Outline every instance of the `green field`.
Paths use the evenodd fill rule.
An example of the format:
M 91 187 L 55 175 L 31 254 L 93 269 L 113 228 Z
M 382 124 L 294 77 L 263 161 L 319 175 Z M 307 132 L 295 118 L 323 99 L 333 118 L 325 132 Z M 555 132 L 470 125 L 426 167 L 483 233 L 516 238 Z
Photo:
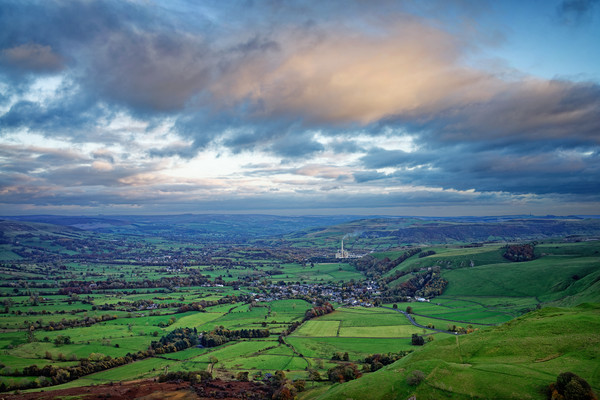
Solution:
M 15 376 L 26 367 L 51 365 L 61 369 L 147 351 L 153 342 L 180 328 L 196 329 L 194 335 L 204 335 L 218 327 L 235 331 L 269 329 L 270 337 L 231 340 L 217 347 L 200 348 L 187 341 L 181 350 L 143 354 L 144 359 L 88 375 L 55 387 L 70 387 L 155 377 L 167 371 L 211 370 L 215 377 L 230 379 L 239 372 L 248 372 L 252 380 L 283 369 L 290 379 L 308 379 L 308 369 L 317 369 L 325 378 L 328 369 L 341 364 L 340 353 L 361 368 L 365 357 L 377 353 L 413 351 L 409 356 L 377 372 L 367 374 L 358 381 L 328 387 L 324 382 L 317 383 L 318 392 L 303 394 L 303 398 L 365 398 L 381 392 L 381 398 L 475 398 L 539 398 L 534 389 L 551 380 L 565 366 L 584 377 L 598 389 L 600 373 L 597 363 L 599 309 L 594 304 L 566 310 L 554 307 L 600 302 L 600 241 L 549 240 L 536 245 L 537 260 L 513 263 L 503 257 L 504 243 L 448 244 L 443 240 L 422 247 L 422 251 L 436 251 L 425 257 L 414 255 L 390 270 L 368 271 L 352 260 L 345 262 L 310 262 L 312 254 L 322 261 L 347 233 L 344 246 L 353 251 L 385 250 L 371 253 L 371 260 L 395 260 L 410 248 L 394 240 L 393 230 L 431 224 L 427 221 L 399 220 L 390 225 L 382 221 L 369 222 L 383 236 L 365 239 L 349 230 L 365 225 L 359 221 L 336 227 L 324 228 L 280 242 L 271 238 L 239 243 L 230 238 L 222 242 L 179 241 L 164 227 L 159 238 L 151 227 L 147 236 L 118 236 L 34 223 L 19 225 L 4 236 L 8 244 L 0 245 L 0 344 L 0 384 L 35 383 L 37 376 Z M 448 281 L 443 294 L 425 301 L 393 291 L 432 270 Z M 467 328 L 471 333 L 463 337 L 413 326 L 404 314 L 390 308 L 405 311 L 409 306 L 417 323 L 439 329 Z M 405 384 L 406 373 L 418 368 L 426 373 L 426 383 L 414 389 Z M 310 319 L 307 311 L 330 300 L 336 311 Z M 411 345 L 412 334 L 426 335 L 425 347 Z M 521 389 L 512 393 L 502 385 L 508 383 Z M 271 247 L 262 248 L 260 243 L 272 243 Z M 199 223 L 189 229 L 204 229 Z M 382 301 L 384 307 L 369 307 Z
M 314 320 L 312 321 L 307 321 L 301 328 L 294 332 L 294 336 L 324 337 L 334 337 L 338 335 L 339 323 L 338 321 L 326 321 Z
M 522 399 L 543 399 L 540 388 L 554 381 L 559 373 L 569 370 L 586 379 L 596 391 L 600 390 L 600 367 L 597 361 L 600 354 L 600 306 L 585 305 L 570 309 L 548 308 L 537 311 L 498 327 L 484 330 L 462 337 L 438 339 L 412 354 L 381 370 L 355 381 L 335 386 L 316 398 L 325 399 L 368 398 L 373 399 L 404 398 L 416 395 L 418 399 L 460 399 L 483 398 Z M 426 376 L 425 381 L 415 388 L 406 384 L 406 377 L 412 370 L 422 370 Z

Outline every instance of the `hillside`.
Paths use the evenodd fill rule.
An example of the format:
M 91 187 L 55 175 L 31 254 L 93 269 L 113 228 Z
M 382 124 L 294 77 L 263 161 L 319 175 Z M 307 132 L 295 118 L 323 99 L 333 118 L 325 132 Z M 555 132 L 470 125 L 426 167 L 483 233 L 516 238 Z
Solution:
M 329 245 L 335 247 L 339 246 L 339 242 L 343 237 L 349 249 L 371 249 L 379 245 L 381 249 L 402 245 L 441 244 L 483 242 L 508 242 L 571 236 L 600 236 L 600 220 L 591 218 L 585 219 L 574 217 L 570 219 L 560 218 L 543 218 L 531 217 L 507 220 L 501 219 L 469 219 L 437 220 L 414 218 L 378 218 L 362 219 L 327 227 L 300 231 L 287 235 L 286 239 L 302 245 Z
M 600 236 L 600 219 L 577 217 L 535 217 L 515 216 L 511 218 L 503 217 L 464 217 L 435 219 L 411 217 L 364 217 L 348 215 L 320 216 L 227 215 L 195 214 L 176 215 L 70 216 L 43 215 L 0 217 L 5 220 L 60 225 L 94 232 L 132 236 L 157 237 L 180 241 L 209 241 L 228 242 L 255 241 L 259 245 L 277 245 L 285 243 L 301 247 L 326 247 L 332 249 L 339 247 L 340 240 L 344 238 L 349 250 L 383 250 L 401 245 L 463 243 L 496 241 L 501 242 L 521 241 L 574 235 L 587 237 Z
M 565 371 L 572 371 L 588 381 L 597 394 L 600 390 L 600 367 L 597 361 L 600 354 L 600 304 L 583 304 L 574 308 L 545 308 L 530 313 L 497 327 L 490 328 L 467 335 L 434 340 L 408 356 L 372 374 L 368 374 L 357 380 L 335 386 L 316 398 L 321 399 L 407 399 L 414 394 L 418 400 L 451 398 L 456 399 L 543 399 L 542 389 L 555 380 L 558 374 Z M 422 370 L 426 377 L 417 387 L 407 385 L 406 378 L 413 370 Z
M 159 237 L 185 241 L 201 239 L 214 241 L 233 240 L 237 241 L 265 237 L 271 237 L 286 234 L 300 230 L 309 229 L 343 223 L 354 220 L 357 216 L 298 216 L 246 215 L 181 214 L 177 215 L 134 215 L 110 216 L 72 216 L 40 215 L 0 217 L 0 219 L 67 226 L 96 232 L 151 237 Z

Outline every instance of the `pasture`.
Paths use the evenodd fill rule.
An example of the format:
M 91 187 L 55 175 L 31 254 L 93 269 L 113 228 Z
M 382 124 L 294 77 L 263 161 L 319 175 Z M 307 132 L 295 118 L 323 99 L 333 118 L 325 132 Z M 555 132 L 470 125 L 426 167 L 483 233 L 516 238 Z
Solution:
M 318 398 L 321 399 L 370 398 L 374 399 L 403 398 L 414 395 L 421 399 L 472 398 L 541 399 L 540 388 L 555 380 L 559 373 L 570 370 L 587 380 L 596 392 L 600 389 L 600 378 L 597 360 L 600 355 L 600 309 L 596 306 L 587 305 L 569 309 L 550 307 L 527 314 L 499 327 L 489 328 L 466 336 L 438 338 L 421 349 L 379 371 L 347 384 L 335 386 Z M 408 385 L 405 377 L 414 370 L 424 371 L 426 381 L 416 388 Z M 378 388 L 377 392 L 372 391 L 373 386 Z
M 154 264 L 141 266 L 130 247 L 119 243 L 112 248 L 127 253 L 114 264 L 83 261 L 71 262 L 46 268 L 43 264 L 1 265 L 0 273 L 12 286 L 1 287 L 0 342 L 0 382 L 30 381 L 36 377 L 15 377 L 14 372 L 30 365 L 68 367 L 90 358 L 118 357 L 147 350 L 151 343 L 177 328 L 194 328 L 200 333 L 221 326 L 230 330 L 269 329 L 271 336 L 267 338 L 234 340 L 214 348 L 190 348 L 180 351 L 156 355 L 114 368 L 88 375 L 60 386 L 76 386 L 151 377 L 170 371 L 213 370 L 215 375 L 229 379 L 238 372 L 245 371 L 258 380 L 262 374 L 280 369 L 293 378 L 308 378 L 307 368 L 314 368 L 323 374 L 338 362 L 331 359 L 335 353 L 348 354 L 349 361 L 361 363 L 366 355 L 417 349 L 410 344 L 412 334 L 432 336 L 434 340 L 408 357 L 439 381 L 433 391 L 459 387 L 461 394 L 475 392 L 476 386 L 448 378 L 444 374 L 457 374 L 487 385 L 480 375 L 525 374 L 529 368 L 532 380 L 539 381 L 559 367 L 555 358 L 584 370 L 580 359 L 585 353 L 577 353 L 562 339 L 551 344 L 561 351 L 550 349 L 550 340 L 538 348 L 539 365 L 515 350 L 524 343 L 531 345 L 524 330 L 511 331 L 513 339 L 496 343 L 506 355 L 478 348 L 469 336 L 457 338 L 413 326 L 402 313 L 385 308 L 340 306 L 344 301 L 340 296 L 334 312 L 304 321 L 306 311 L 324 300 L 318 290 L 308 295 L 297 284 L 293 298 L 279 300 L 270 290 L 286 289 L 284 283 L 331 284 L 323 289 L 340 288 L 344 282 L 363 280 L 364 276 L 349 262 L 317 263 L 263 259 L 264 254 L 254 249 L 237 248 L 228 255 L 224 246 L 213 260 L 229 264 L 222 268 L 210 262 L 202 262 L 198 248 L 173 247 L 199 257 L 183 267 L 168 267 L 162 253 L 170 249 L 168 241 L 156 240 L 152 251 Z M 444 293 L 428 302 L 395 303 L 401 311 L 410 306 L 418 323 L 444 329 L 452 325 L 476 328 L 475 336 L 503 330 L 488 325 L 519 324 L 515 318 L 539 306 L 562 305 L 600 301 L 599 243 L 547 243 L 537 245 L 538 260 L 513 264 L 502 257 L 503 247 L 497 244 L 478 247 L 434 246 L 435 254 L 420 258 L 416 254 L 383 276 L 387 277 L 399 271 L 415 271 L 432 266 L 439 266 L 443 277 L 449 282 Z M 72 281 L 87 291 L 87 285 L 98 280 L 100 275 L 114 286 L 82 293 L 58 292 L 54 285 Z M 214 279 L 222 279 L 225 285 L 189 285 L 189 277 L 199 274 Z M 427 360 L 417 355 L 429 348 L 438 348 L 444 361 Z M 197 311 L 188 311 L 187 305 L 202 301 L 222 303 Z M 373 256 L 393 259 L 403 254 L 404 250 L 390 250 Z M 46 287 L 29 288 L 24 282 L 44 282 L 51 275 L 55 279 Z M 416 275 L 410 273 L 395 281 L 387 282 L 391 288 Z M 140 282 L 157 282 L 165 282 L 164 287 L 141 287 Z M 559 319 L 553 320 L 557 331 L 571 329 Z M 66 255 L 70 250 L 53 245 L 45 248 Z M 277 339 L 295 323 L 302 323 L 290 335 Z M 358 294 L 356 300 L 375 300 L 378 295 Z M 314 239 L 335 247 L 335 241 L 316 235 Z M 6 247 L 4 260 L 18 262 Z M 359 238 L 348 238 L 348 246 L 358 245 Z

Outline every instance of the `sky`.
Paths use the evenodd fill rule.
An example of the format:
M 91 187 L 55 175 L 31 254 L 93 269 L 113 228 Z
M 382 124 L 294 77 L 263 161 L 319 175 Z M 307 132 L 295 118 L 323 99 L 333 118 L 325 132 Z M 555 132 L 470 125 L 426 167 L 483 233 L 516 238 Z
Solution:
M 600 0 L 295 1 L 73 0 L 0 0 L 0 215 L 45 214 L 93 215 L 98 214 L 254 213 L 289 215 L 332 214 L 443 216 L 532 214 L 576 215 L 600 213 Z

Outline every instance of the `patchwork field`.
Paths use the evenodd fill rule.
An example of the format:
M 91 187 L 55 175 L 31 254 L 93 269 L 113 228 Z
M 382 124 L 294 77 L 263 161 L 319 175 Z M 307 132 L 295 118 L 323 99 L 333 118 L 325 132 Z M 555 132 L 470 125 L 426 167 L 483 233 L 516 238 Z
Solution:
M 467 399 L 471 398 L 542 399 L 541 388 L 556 380 L 558 374 L 567 370 L 574 372 L 588 381 L 597 393 L 600 388 L 600 369 L 597 360 L 600 355 L 600 308 L 596 305 L 585 305 L 570 309 L 547 308 L 527 314 L 499 327 L 486 329 L 469 335 L 436 340 L 423 348 L 373 374 L 369 374 L 356 381 L 334 387 L 316 398 L 325 399 L 368 398 L 373 399 L 404 398 L 416 395 L 418 399 Z M 426 379 L 419 386 L 410 386 L 405 379 L 414 370 L 422 371 Z
M 355 363 L 358 369 L 371 368 L 364 358 L 370 355 L 413 351 L 410 355 L 379 372 L 364 374 L 364 385 L 382 386 L 383 399 L 414 394 L 404 385 L 406 373 L 418 368 L 425 372 L 429 390 L 417 389 L 418 398 L 471 397 L 487 398 L 495 391 L 510 398 L 511 393 L 490 383 L 509 379 L 523 385 L 526 393 L 550 378 L 565 364 L 592 381 L 597 389 L 600 370 L 591 364 L 596 358 L 598 309 L 592 305 L 568 311 L 548 307 L 600 301 L 600 242 L 573 243 L 556 241 L 536 244 L 534 261 L 512 262 L 503 257 L 505 245 L 497 243 L 422 246 L 423 257 L 416 253 L 394 267 L 382 265 L 416 247 L 399 247 L 391 229 L 382 228 L 386 238 L 372 238 L 367 246 L 359 234 L 346 237 L 346 248 L 365 252 L 381 247 L 386 251 L 370 253 L 374 268 L 355 262 L 329 262 L 323 249 L 311 249 L 313 243 L 321 243 L 324 249 L 337 249 L 345 228 L 320 229 L 288 246 L 269 238 L 260 240 L 275 245 L 265 250 L 253 244 L 178 242 L 165 238 L 129 236 L 120 241 L 107 232 L 94 236 L 87 232 L 24 224 L 18 234 L 4 236 L 12 245 L 0 244 L 0 388 L 34 387 L 38 389 L 64 381 L 66 370 L 101 365 L 108 367 L 52 387 L 71 387 L 156 377 L 167 372 L 210 371 L 216 378 L 235 379 L 238 373 L 247 372 L 250 380 L 260 380 L 281 369 L 289 379 L 309 379 L 314 369 L 324 378 L 310 383 L 311 388 L 325 386 L 329 368 Z M 425 301 L 417 301 L 417 281 L 431 272 L 448 281 L 442 294 Z M 316 388 L 313 398 L 369 398 L 351 383 L 332 386 L 330 393 Z M 424 347 L 411 345 L 413 334 L 424 336 Z M 432 330 L 436 329 L 474 332 L 465 336 Z M 219 330 L 223 334 L 212 343 L 202 341 Z M 413 325 L 402 311 L 408 310 L 421 327 Z M 395 289 L 416 286 L 410 295 Z M 533 330 L 541 332 L 539 342 Z M 327 301 L 336 308 L 332 313 Z

